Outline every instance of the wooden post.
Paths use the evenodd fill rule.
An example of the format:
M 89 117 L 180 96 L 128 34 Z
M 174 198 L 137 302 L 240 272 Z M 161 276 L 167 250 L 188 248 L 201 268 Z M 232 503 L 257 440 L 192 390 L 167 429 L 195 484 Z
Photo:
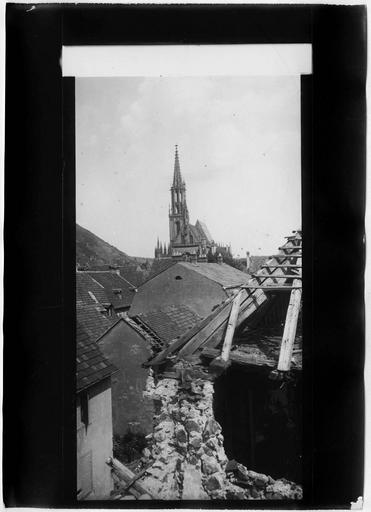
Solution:
M 225 337 L 221 354 L 221 360 L 228 361 L 231 348 L 239 311 L 242 295 L 242 291 L 239 291 L 233 301 L 229 318 Z
M 109 458 L 107 463 L 112 469 L 116 475 L 122 482 L 121 487 L 123 487 L 123 490 L 131 493 L 136 497 L 144 494 L 148 494 L 152 497 L 150 492 L 140 483 L 138 482 L 136 477 L 137 475 L 130 470 L 119 461 L 114 458 Z M 146 470 L 149 468 L 147 466 Z
M 233 338 L 237 322 L 238 316 L 240 309 L 241 300 L 242 296 L 242 289 L 237 294 L 233 300 L 230 313 L 225 336 L 223 345 L 222 350 L 220 356 L 215 359 L 211 364 L 213 366 L 217 366 L 226 367 L 230 364 L 229 359 Z
M 290 299 L 287 312 L 283 336 L 282 339 L 277 371 L 289 371 L 291 363 L 292 355 L 296 332 L 299 312 L 302 294 L 302 289 L 296 288 L 291 291 Z M 297 278 L 293 282 L 293 287 L 299 286 L 300 282 Z

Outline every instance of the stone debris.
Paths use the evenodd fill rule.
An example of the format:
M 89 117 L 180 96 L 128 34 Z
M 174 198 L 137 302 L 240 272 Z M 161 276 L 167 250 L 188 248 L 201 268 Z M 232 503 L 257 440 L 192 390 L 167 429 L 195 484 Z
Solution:
M 284 479 L 274 480 L 269 476 L 252 471 L 235 461 L 229 461 L 224 451 L 222 429 L 213 414 L 213 382 L 195 369 L 177 364 L 177 372 L 180 378 L 162 378 L 156 383 L 152 373 L 148 379 L 145 394 L 157 402 L 157 413 L 154 419 L 153 436 L 147 436 L 148 447 L 143 450 L 143 464 L 153 463 L 151 467 L 139 480 L 142 484 L 155 499 L 165 500 L 254 499 L 301 499 L 302 495 L 301 487 Z

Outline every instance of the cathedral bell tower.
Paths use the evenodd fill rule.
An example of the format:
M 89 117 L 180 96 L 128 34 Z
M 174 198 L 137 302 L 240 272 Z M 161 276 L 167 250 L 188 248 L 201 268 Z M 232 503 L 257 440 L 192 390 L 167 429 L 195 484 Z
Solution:
M 189 243 L 189 215 L 186 200 L 186 188 L 185 183 L 182 179 L 179 161 L 178 147 L 176 144 L 175 149 L 175 157 L 173 181 L 170 191 L 171 191 L 171 202 L 169 214 L 170 242 L 171 247 L 175 244 L 185 244 Z

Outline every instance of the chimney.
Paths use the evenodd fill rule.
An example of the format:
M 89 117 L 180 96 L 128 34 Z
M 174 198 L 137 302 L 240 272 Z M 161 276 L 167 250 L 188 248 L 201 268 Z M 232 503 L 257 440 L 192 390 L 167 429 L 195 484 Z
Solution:
M 246 272 L 249 273 L 250 269 L 250 265 L 251 263 L 250 258 L 250 254 L 248 250 L 246 253 Z
M 223 262 L 223 257 L 221 253 L 219 251 L 217 258 L 217 262 L 218 264 L 222 264 Z

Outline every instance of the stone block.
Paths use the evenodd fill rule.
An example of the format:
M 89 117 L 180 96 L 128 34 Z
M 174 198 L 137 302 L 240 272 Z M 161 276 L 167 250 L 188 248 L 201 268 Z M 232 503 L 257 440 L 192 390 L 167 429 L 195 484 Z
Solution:
M 197 450 L 201 447 L 202 441 L 202 437 L 198 434 L 193 433 L 192 437 L 190 438 L 189 443 L 191 446 Z
M 221 468 L 220 466 L 214 457 L 211 457 L 205 454 L 201 457 L 202 463 L 202 469 L 204 474 L 208 475 L 220 472 Z
M 157 442 L 161 442 L 165 440 L 167 436 L 166 437 L 166 433 L 162 430 L 158 431 L 153 434 L 153 439 Z
M 202 485 L 202 475 L 200 470 L 196 469 L 193 465 L 189 464 L 184 464 L 183 483 L 183 491 L 182 500 L 200 500 L 209 499 L 208 495 L 205 492 Z
M 223 478 L 221 474 L 213 474 L 207 478 L 204 484 L 205 489 L 209 491 L 213 491 L 217 490 L 222 489 L 223 485 Z
M 207 440 L 206 445 L 207 446 L 213 450 L 218 450 L 219 446 L 219 445 L 218 441 L 216 437 L 212 436 Z
M 182 425 L 178 425 L 175 430 L 175 435 L 177 442 L 178 446 L 179 444 L 181 445 L 187 442 L 187 437 L 188 439 L 187 433 L 185 429 Z
M 221 433 L 222 429 L 218 422 L 213 418 L 209 418 L 206 423 L 203 434 L 204 434 L 204 438 L 206 439 L 210 437 Z
M 150 458 L 151 456 L 151 452 L 148 448 L 144 448 L 142 452 L 144 457 L 146 458 Z
M 188 419 L 185 423 L 185 427 L 188 432 L 188 433 L 199 432 L 201 431 L 201 428 L 199 424 L 196 420 L 192 419 Z

